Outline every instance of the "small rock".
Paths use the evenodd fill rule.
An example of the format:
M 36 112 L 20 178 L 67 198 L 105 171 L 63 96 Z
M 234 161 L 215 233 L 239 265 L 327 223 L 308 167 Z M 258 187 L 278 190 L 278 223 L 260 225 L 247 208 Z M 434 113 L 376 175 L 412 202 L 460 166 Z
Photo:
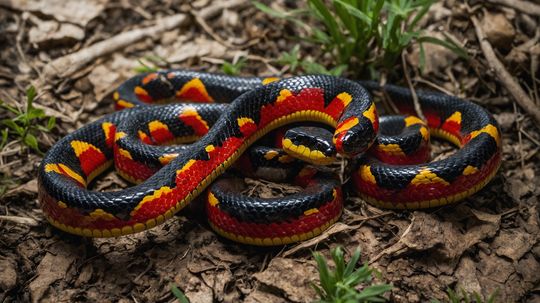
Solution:
M 497 13 L 497 14 L 486 13 L 486 14 L 482 20 L 481 26 L 489 41 L 491 43 L 496 47 L 500 49 L 509 49 L 514 38 L 516 33 L 514 28 L 510 21 L 506 18 L 504 14 Z

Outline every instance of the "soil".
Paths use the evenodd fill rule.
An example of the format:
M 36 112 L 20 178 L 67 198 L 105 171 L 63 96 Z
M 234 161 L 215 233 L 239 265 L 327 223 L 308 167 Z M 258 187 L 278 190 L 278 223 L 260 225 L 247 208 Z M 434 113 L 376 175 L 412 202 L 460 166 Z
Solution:
M 407 71 L 415 87 L 425 87 L 469 99 L 489 109 L 500 123 L 503 137 L 503 162 L 498 174 L 483 190 L 459 204 L 425 211 L 388 211 L 373 207 L 353 195 L 347 198 L 343 217 L 320 237 L 298 244 L 272 248 L 258 248 L 234 243 L 218 236 L 209 228 L 198 200 L 161 226 L 136 235 L 107 239 L 87 239 L 67 234 L 49 226 L 38 205 L 36 175 L 41 156 L 12 136 L 0 152 L 0 302 L 175 302 L 170 286 L 173 282 L 194 302 L 310 302 L 318 299 L 310 284 L 319 280 L 312 252 L 317 250 L 328 257 L 331 248 L 342 245 L 348 257 L 359 246 L 363 260 L 381 272 L 375 282 L 393 283 L 394 289 L 386 296 L 392 302 L 423 302 L 433 299 L 447 301 L 447 288 L 479 293 L 487 297 L 497 290 L 499 302 L 540 302 L 540 227 L 539 223 L 540 169 L 540 127 L 501 83 L 498 75 L 491 70 L 476 37 L 471 15 L 479 17 L 498 58 L 539 108 L 539 16 L 514 8 L 471 0 L 468 7 L 460 1 L 448 0 L 435 3 L 420 26 L 430 33 L 449 37 L 464 46 L 471 58 L 463 60 L 440 46 L 426 46 L 426 67 L 420 71 L 417 47 L 411 47 L 386 81 L 406 85 L 403 74 Z M 291 50 L 305 33 L 285 21 L 276 19 L 259 11 L 248 2 L 219 0 L 175 1 L 52 0 L 0 1 L 0 99 L 14 107 L 25 108 L 25 87 L 32 83 L 39 93 L 34 105 L 57 119 L 57 125 L 50 133 L 40 132 L 38 138 L 41 150 L 46 150 L 62 136 L 113 110 L 111 93 L 121 82 L 134 75 L 141 61 L 150 66 L 219 72 L 223 62 L 247 58 L 248 63 L 241 70 L 241 75 L 289 75 L 289 69 L 276 61 L 282 52 Z M 184 14 L 175 25 L 102 54 L 80 66 L 74 62 L 61 64 L 51 73 L 51 61 L 74 53 L 89 50 L 98 42 L 157 24 L 166 17 Z M 99 181 L 98 190 L 128 186 L 112 172 Z M 301 52 L 328 64 L 329 57 L 307 42 L 301 42 Z M 434 147 L 434 156 L 453 153 L 447 144 Z M 290 9 L 294 2 L 280 0 L 270 3 L 275 8 Z M 262 191 L 280 191 L 280 187 L 252 181 Z M 0 119 L 13 118 L 7 111 L 1 110 Z

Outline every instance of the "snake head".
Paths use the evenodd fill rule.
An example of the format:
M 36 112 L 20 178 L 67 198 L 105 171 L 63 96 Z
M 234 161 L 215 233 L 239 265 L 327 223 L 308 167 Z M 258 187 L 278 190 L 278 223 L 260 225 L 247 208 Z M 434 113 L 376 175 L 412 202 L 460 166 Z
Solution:
M 369 148 L 374 141 L 376 136 L 376 132 L 370 120 L 363 117 L 361 118 L 354 116 L 341 121 L 337 127 L 333 137 L 333 141 L 338 153 L 351 157 L 364 152 Z

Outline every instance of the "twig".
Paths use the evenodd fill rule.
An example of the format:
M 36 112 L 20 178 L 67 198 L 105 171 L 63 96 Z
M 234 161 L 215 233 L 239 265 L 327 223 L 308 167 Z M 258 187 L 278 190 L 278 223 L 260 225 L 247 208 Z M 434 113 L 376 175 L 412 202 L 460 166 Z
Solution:
M 204 18 L 200 17 L 200 15 L 196 13 L 193 13 L 194 18 L 197 23 L 201 26 L 201 28 L 215 40 L 221 44 L 228 48 L 235 49 L 241 49 L 242 47 L 235 46 L 221 38 L 218 34 L 216 34 L 213 30 L 206 22 Z
M 198 14 L 201 18 L 205 19 L 209 19 L 214 17 L 225 9 L 228 9 L 237 7 L 243 5 L 245 5 L 250 2 L 248 2 L 244 0 L 231 0 L 227 1 L 222 1 L 217 4 L 208 6 L 205 8 L 200 10 Z
M 482 29 L 478 20 L 475 16 L 471 15 L 471 21 L 473 22 L 478 40 L 485 57 L 490 68 L 494 70 L 496 75 L 501 83 L 502 83 L 514 98 L 517 103 L 539 123 L 540 123 L 540 110 L 530 97 L 525 92 L 520 86 L 518 82 L 514 79 L 497 57 L 491 45 L 488 41 Z
M 539 147 L 540 147 L 540 142 L 533 137 L 522 128 L 520 128 L 519 131 L 524 135 L 531 141 L 536 145 Z
M 426 121 L 426 119 L 422 111 L 417 94 L 411 80 L 410 76 L 409 76 L 407 64 L 405 58 L 405 52 L 402 52 L 401 55 L 403 70 L 411 95 L 413 102 L 415 111 L 419 118 L 420 118 L 424 121 Z
M 519 149 L 520 161 L 521 169 L 523 170 L 525 165 L 523 143 L 521 131 L 521 126 L 520 119 L 516 119 L 516 127 L 518 131 L 518 139 Z M 515 102 L 513 102 L 513 107 L 514 113 L 516 116 L 517 117 L 519 113 L 518 114 L 518 109 Z
M 421 77 L 415 77 L 414 80 L 415 82 L 422 83 L 432 88 L 450 96 L 455 96 L 455 94 L 446 89 L 439 85 L 428 80 L 420 78 Z
M 27 217 L 11 216 L 2 215 L 1 217 L 0 215 L 0 221 L 8 221 L 13 223 L 25 225 L 35 227 L 35 226 L 39 226 L 41 224 L 38 221 L 32 218 Z
M 137 29 L 119 34 L 113 37 L 94 44 L 92 46 L 56 59 L 45 66 L 43 70 L 46 79 L 50 79 L 56 76 L 61 77 L 65 77 L 74 73 L 86 65 L 100 57 L 127 46 L 146 37 L 154 37 L 165 31 L 171 30 L 180 26 L 189 19 L 185 14 L 178 14 L 158 20 L 155 25 L 141 29 Z
M 531 2 L 527 1 L 517 0 L 489 0 L 489 2 L 499 4 L 513 8 L 527 14 L 540 16 L 540 6 Z

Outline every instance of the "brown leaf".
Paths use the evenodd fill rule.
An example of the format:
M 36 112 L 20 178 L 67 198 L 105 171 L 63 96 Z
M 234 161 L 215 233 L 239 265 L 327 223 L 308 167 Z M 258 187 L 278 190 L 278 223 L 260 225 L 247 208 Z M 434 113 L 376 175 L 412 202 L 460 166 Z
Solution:
M 321 234 L 318 236 L 306 241 L 300 243 L 291 249 L 284 252 L 283 255 L 285 257 L 292 255 L 300 250 L 311 247 L 327 239 L 331 236 L 335 234 L 340 233 L 347 230 L 351 230 L 359 226 L 351 226 L 338 222 L 337 222 Z
M 501 230 L 500 234 L 495 238 L 491 246 L 495 251 L 497 255 L 507 257 L 515 261 L 519 260 L 524 254 L 530 250 L 535 243 L 534 236 L 521 229 L 504 229 L 506 230 Z
M 28 36 L 30 43 L 37 45 L 41 49 L 51 48 L 59 45 L 68 46 L 72 45 L 79 41 L 83 40 L 85 36 L 84 30 L 77 26 L 67 23 L 59 23 L 55 21 L 43 21 L 33 17 L 33 22 L 37 24 L 29 30 Z
M 19 0 L 15 1 L 9 0 L 0 0 L 0 6 L 4 6 L 15 10 L 35 12 L 41 15 L 51 16 L 59 22 L 66 22 L 80 25 L 80 26 L 85 27 L 88 23 L 88 22 L 96 17 L 102 12 L 105 7 L 105 1 L 97 0 L 80 1 L 76 0 L 50 0 L 46 1 L 32 0 Z
M 468 256 L 464 256 L 461 260 L 455 271 L 455 277 L 457 278 L 459 287 L 463 289 L 469 293 L 475 293 L 473 292 L 481 293 L 481 288 L 480 284 L 476 275 L 476 266 L 474 261 Z
M 2 257 L 0 259 L 0 268 L 3 268 L 0 271 L 0 290 L 6 292 L 15 286 L 17 281 L 17 277 L 16 264 L 12 260 Z
M 50 285 L 63 278 L 65 278 L 67 272 L 71 265 L 75 260 L 76 255 L 72 251 L 72 247 L 62 243 L 56 245 L 56 247 L 51 249 L 55 251 L 55 254 L 47 252 L 37 267 L 36 272 L 36 278 L 29 284 L 29 288 L 32 300 L 32 302 L 38 302 L 50 287 Z
M 500 215 L 495 215 L 487 213 L 473 209 L 469 209 L 476 219 L 471 222 L 472 226 L 468 228 L 468 229 L 464 237 L 465 248 L 469 248 L 488 236 L 490 238 L 494 236 L 499 229 L 500 225 L 501 217 Z
M 286 298 L 293 302 L 303 302 L 315 300 L 316 294 L 314 290 L 310 285 L 318 275 L 317 271 L 314 265 L 285 258 L 277 257 L 272 260 L 266 270 L 262 272 L 254 274 L 254 277 L 260 282 L 267 286 L 275 289 L 279 292 L 282 292 Z

